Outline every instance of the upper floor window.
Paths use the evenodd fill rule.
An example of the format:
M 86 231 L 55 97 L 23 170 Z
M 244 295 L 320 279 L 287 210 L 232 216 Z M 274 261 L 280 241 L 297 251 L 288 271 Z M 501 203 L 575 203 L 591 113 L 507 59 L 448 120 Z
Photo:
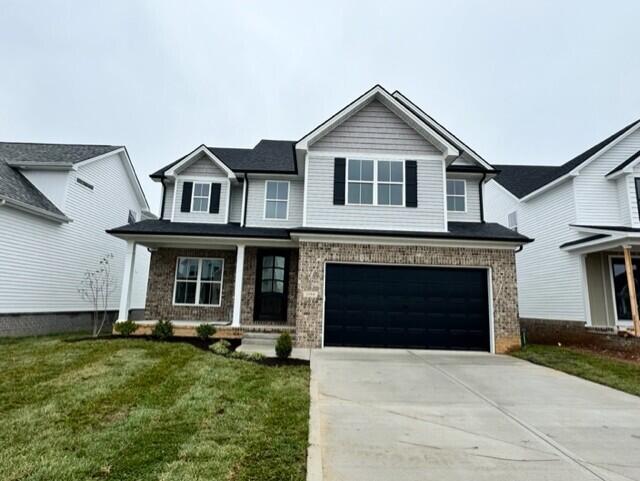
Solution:
M 466 181 L 463 179 L 447 179 L 447 210 L 451 212 L 466 212 Z
M 516 231 L 518 230 L 518 222 L 517 213 L 518 212 L 514 211 L 510 213 L 509 212 L 507 222 L 508 220 L 508 227 L 513 230 Z
M 211 184 L 207 183 L 193 183 L 193 190 L 191 206 L 192 206 L 191 211 L 194 212 L 208 212 L 209 208 L 209 204 L 210 192 Z
M 387 205 L 402 206 L 404 201 L 404 161 L 398 161 L 349 159 L 348 164 L 347 189 L 347 203 L 365 205 Z
M 289 186 L 289 181 L 266 181 L 265 186 L 265 219 L 279 219 L 286 220 L 288 216 Z
M 224 263 L 223 259 L 215 258 L 197 258 L 179 257 L 177 262 L 174 292 L 174 304 L 179 305 L 197 305 L 220 306 L 221 300 L 223 271 Z

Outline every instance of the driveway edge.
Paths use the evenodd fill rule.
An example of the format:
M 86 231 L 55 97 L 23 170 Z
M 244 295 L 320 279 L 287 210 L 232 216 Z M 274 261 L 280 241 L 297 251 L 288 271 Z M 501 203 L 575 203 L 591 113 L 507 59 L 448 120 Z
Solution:
M 319 398 L 318 382 L 315 374 L 313 350 L 311 351 L 310 358 L 310 394 L 309 433 L 307 459 L 307 481 L 322 481 L 323 477 L 321 437 Z

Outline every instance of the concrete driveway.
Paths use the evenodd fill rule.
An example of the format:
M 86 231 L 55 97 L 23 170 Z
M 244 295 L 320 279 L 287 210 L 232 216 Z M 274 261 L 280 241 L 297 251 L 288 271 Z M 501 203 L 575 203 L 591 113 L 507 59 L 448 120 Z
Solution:
M 327 349 L 312 352 L 311 446 L 309 453 L 309 480 L 356 481 L 467 480 L 472 481 L 565 480 L 640 480 L 640 398 L 506 356 L 428 351 Z

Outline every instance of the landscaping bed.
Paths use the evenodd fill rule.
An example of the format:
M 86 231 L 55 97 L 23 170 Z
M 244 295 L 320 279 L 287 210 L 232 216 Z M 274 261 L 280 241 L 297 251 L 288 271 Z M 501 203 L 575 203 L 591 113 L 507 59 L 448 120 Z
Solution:
M 98 479 L 121 480 L 266 480 L 289 481 L 305 479 L 308 435 L 309 367 L 300 363 L 263 363 L 218 356 L 198 345 L 178 342 L 161 342 L 138 338 L 119 338 L 84 340 L 70 335 L 0 341 L 0 480 L 73 480 Z
M 515 357 L 558 370 L 635 395 L 640 395 L 640 364 L 636 358 L 624 359 L 619 352 L 608 352 L 604 350 L 595 351 L 583 348 L 543 345 L 530 345 L 511 354 Z

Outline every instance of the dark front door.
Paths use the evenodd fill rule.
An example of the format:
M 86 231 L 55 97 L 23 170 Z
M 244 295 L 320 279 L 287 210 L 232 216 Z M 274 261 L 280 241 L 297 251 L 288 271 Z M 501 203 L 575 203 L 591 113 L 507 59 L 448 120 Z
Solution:
M 349 346 L 481 350 L 488 351 L 490 347 L 490 331 L 487 274 L 487 269 L 477 269 L 372 265 L 328 264 L 326 268 L 324 346 Z
M 287 310 L 288 277 L 289 259 L 289 255 L 287 251 L 277 250 L 258 250 L 257 263 L 255 310 L 255 320 L 286 322 Z

